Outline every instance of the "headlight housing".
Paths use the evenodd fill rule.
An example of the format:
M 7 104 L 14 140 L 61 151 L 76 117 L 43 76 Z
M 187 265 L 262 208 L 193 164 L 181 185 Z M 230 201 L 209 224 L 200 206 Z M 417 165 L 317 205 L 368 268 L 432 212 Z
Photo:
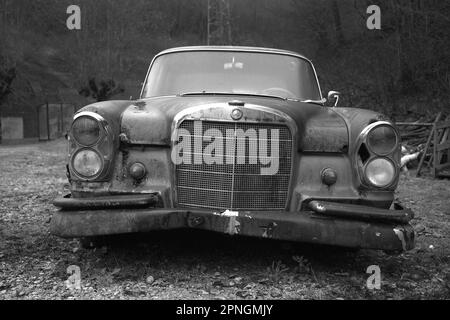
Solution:
M 113 132 L 107 121 L 99 113 L 88 111 L 82 111 L 75 115 L 69 134 L 69 171 L 71 180 L 86 181 L 108 181 L 112 170 L 112 162 L 114 158 L 115 140 Z
M 391 160 L 384 158 L 376 158 L 369 161 L 365 167 L 364 173 L 366 178 L 369 183 L 376 187 L 381 188 L 386 187 L 393 183 L 395 179 L 396 175 L 396 170 L 394 165 Z
M 100 155 L 95 151 L 91 149 L 81 149 L 75 153 L 72 159 L 72 165 L 77 174 L 86 178 L 91 178 L 97 176 L 101 172 L 102 166 L 102 160 Z
M 357 169 L 363 188 L 375 189 L 387 189 L 392 190 L 397 185 L 400 168 L 400 136 L 394 125 L 388 121 L 377 121 L 367 125 L 362 131 L 358 139 L 355 162 Z
M 367 136 L 367 144 L 370 150 L 374 153 L 380 156 L 384 156 L 394 152 L 398 145 L 398 139 L 397 134 L 393 127 L 387 124 L 384 124 L 373 127 L 368 133 Z

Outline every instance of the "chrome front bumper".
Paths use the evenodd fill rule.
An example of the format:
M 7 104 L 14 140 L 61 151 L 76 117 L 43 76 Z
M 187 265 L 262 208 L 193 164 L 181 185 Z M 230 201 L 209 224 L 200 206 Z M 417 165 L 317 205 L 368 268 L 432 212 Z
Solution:
M 153 195 L 126 196 L 84 199 L 63 198 L 55 200 L 55 205 L 61 209 L 54 214 L 51 223 L 51 233 L 61 237 L 70 238 L 167 230 L 172 229 L 191 228 L 207 230 L 233 235 L 239 235 L 357 248 L 378 249 L 389 251 L 404 251 L 413 249 L 415 245 L 415 231 L 408 222 L 413 216 L 410 210 L 397 207 L 395 211 L 362 206 L 329 202 L 311 201 L 308 210 L 297 212 L 263 211 L 219 212 L 212 210 L 157 208 L 160 203 L 158 196 Z

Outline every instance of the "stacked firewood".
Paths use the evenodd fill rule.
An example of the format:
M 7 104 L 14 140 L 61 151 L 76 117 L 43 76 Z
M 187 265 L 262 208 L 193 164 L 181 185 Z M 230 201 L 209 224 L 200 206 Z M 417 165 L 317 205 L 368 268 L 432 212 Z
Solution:
M 399 126 L 401 135 L 402 144 L 409 149 L 414 148 L 418 148 L 426 143 L 434 120 L 422 118 L 416 121 L 410 123 L 415 125 L 407 125 Z
M 435 124 L 444 119 L 441 113 L 438 113 L 435 117 L 428 116 L 423 116 L 415 121 L 411 121 L 399 122 L 396 123 L 400 130 L 402 142 L 402 158 L 401 164 L 404 171 L 407 171 L 408 168 L 417 167 L 418 171 L 417 174 L 420 175 L 420 171 L 424 163 L 430 167 L 433 155 L 433 149 L 432 147 Z

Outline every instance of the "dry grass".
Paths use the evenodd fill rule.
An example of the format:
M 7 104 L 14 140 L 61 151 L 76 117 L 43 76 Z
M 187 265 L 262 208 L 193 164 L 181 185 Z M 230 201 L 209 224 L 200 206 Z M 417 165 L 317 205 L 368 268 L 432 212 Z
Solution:
M 398 196 L 416 211 L 417 217 L 413 222 L 418 232 L 417 249 L 399 256 L 388 256 L 381 252 L 365 251 L 354 253 L 334 248 L 305 245 L 286 245 L 282 242 L 228 236 L 192 231 L 160 232 L 149 235 L 115 237 L 107 247 L 91 251 L 80 249 L 78 242 L 59 239 L 48 234 L 48 223 L 54 210 L 50 200 L 66 191 L 65 166 L 65 141 L 23 146 L 0 147 L 0 299 L 178 299 L 182 298 L 209 299 L 401 299 L 449 298 L 450 262 L 448 240 L 449 234 L 450 182 L 446 180 L 419 179 L 403 177 Z M 365 289 L 367 267 L 374 264 L 379 265 L 382 273 L 382 289 L 375 292 Z M 67 289 L 64 282 L 69 276 L 66 271 L 71 264 L 81 268 L 82 290 L 73 292 Z M 154 281 L 147 281 L 150 275 Z

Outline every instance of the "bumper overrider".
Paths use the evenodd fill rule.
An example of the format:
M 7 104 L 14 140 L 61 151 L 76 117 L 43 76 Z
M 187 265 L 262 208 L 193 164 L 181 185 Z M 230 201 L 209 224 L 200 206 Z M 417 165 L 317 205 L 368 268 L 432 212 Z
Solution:
M 409 222 L 413 217 L 412 211 L 395 204 L 391 210 L 359 205 L 316 200 L 309 201 L 302 212 L 261 211 L 220 211 L 199 209 L 159 208 L 162 202 L 159 194 L 145 194 L 143 195 L 126 195 L 76 199 L 69 196 L 55 200 L 54 205 L 61 209 L 54 214 L 51 223 L 51 233 L 61 237 L 70 238 L 132 233 L 185 228 L 203 229 L 231 235 L 239 235 L 357 248 L 372 249 L 399 252 L 413 249 L 415 245 L 415 232 Z

